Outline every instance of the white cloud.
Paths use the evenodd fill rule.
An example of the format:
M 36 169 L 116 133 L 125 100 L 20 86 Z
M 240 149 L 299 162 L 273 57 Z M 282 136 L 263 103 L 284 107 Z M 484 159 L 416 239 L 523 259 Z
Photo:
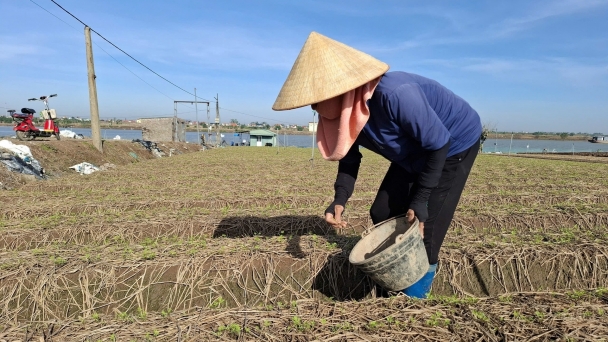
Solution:
M 503 21 L 497 28 L 493 35 L 497 37 L 508 36 L 514 33 L 528 29 L 538 22 L 555 17 L 570 15 L 581 12 L 596 10 L 597 8 L 607 6 L 608 0 L 563 0 L 561 1 L 550 1 L 546 3 L 539 4 L 538 2 L 533 2 L 536 4 L 536 8 L 526 15 L 520 17 L 510 18 Z
M 570 85 L 586 87 L 608 84 L 608 63 L 599 61 L 585 61 L 562 58 L 532 59 L 474 58 L 464 58 L 462 59 L 428 59 L 415 64 L 422 65 L 440 67 L 451 69 L 458 69 L 468 72 L 473 72 L 490 76 L 499 79 L 520 83 L 553 83 L 557 81 L 561 84 L 565 82 Z
M 511 37 L 519 33 L 532 29 L 542 21 L 552 18 L 561 17 L 586 12 L 596 11 L 602 8 L 608 8 L 608 0 L 560 0 L 562 1 L 534 2 L 534 8 L 519 8 L 515 5 L 512 6 L 520 13 L 504 19 L 499 13 L 497 16 L 485 11 L 478 12 L 444 11 L 443 18 L 452 25 L 446 30 L 431 31 L 415 35 L 411 38 L 400 43 L 387 46 L 376 47 L 374 51 L 383 52 L 391 52 L 424 47 L 476 44 L 495 41 Z M 414 10 L 421 13 L 421 10 Z
M 36 55 L 40 52 L 39 48 L 33 45 L 27 44 L 18 44 L 20 43 L 12 44 L 6 44 L 0 43 L 0 60 L 6 61 L 27 56 Z
M 266 33 L 260 30 L 256 32 L 238 27 L 208 27 L 195 23 L 186 26 L 174 28 L 170 31 L 160 31 L 156 29 L 138 30 L 137 34 L 124 34 L 113 41 L 119 46 L 128 46 L 127 52 L 141 60 L 148 60 L 172 66 L 192 66 L 215 70 L 272 69 L 289 69 L 299 50 L 292 44 L 286 44 L 278 40 L 273 40 L 266 38 Z M 107 51 L 106 44 L 101 43 Z M 192 37 L 192 39 L 187 39 L 183 37 Z
M 595 85 L 608 82 L 608 64 L 597 63 L 595 64 L 561 58 L 553 58 L 540 60 L 522 59 L 517 60 L 495 59 L 469 60 L 462 61 L 461 69 L 465 70 L 472 71 L 493 75 L 499 77 L 512 79 L 533 80 L 538 78 L 548 80 L 559 78 L 563 81 L 567 81 L 577 85 Z
M 561 77 L 566 80 L 571 82 L 576 85 L 604 85 L 608 84 L 608 64 L 600 65 L 594 65 L 582 64 L 566 61 L 556 66 L 556 70 Z

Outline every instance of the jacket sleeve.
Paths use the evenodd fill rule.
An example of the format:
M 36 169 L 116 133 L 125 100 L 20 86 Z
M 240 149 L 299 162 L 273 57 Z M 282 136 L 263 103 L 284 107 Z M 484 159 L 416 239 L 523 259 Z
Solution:
M 426 222 L 428 218 L 428 209 L 427 204 L 433 188 L 437 187 L 447 156 L 449 150 L 450 142 L 448 141 L 443 147 L 438 150 L 432 151 L 429 155 L 423 171 L 419 174 L 417 184 L 417 189 L 408 208 L 414 211 L 420 222 Z
M 355 182 L 357 178 L 362 156 L 358 149 L 358 145 L 354 144 L 349 150 L 347 154 L 339 161 L 338 168 L 338 172 L 334 186 L 335 193 L 334 200 L 326 210 L 325 213 L 330 213 L 335 214 L 334 209 L 335 205 L 341 205 L 345 208 L 346 203 L 351 196 L 354 190 Z

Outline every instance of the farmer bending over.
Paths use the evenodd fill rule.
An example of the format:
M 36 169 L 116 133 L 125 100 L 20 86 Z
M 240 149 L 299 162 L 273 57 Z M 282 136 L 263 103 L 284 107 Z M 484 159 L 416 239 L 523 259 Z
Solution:
M 439 251 L 478 151 L 482 126 L 478 114 L 467 102 L 434 80 L 406 72 L 388 72 L 388 65 L 360 51 L 312 31 L 305 43 L 273 106 L 273 110 L 286 110 L 310 105 L 319 115 L 317 142 L 320 152 L 326 160 L 339 161 L 334 200 L 325 212 L 325 220 L 335 228 L 346 227 L 346 222 L 340 220 L 346 203 L 353 192 L 362 156 L 358 148 L 362 146 L 388 159 L 391 163 L 378 191 L 370 211 L 371 218 L 374 224 L 405 213 L 411 223 L 418 217 L 430 267 L 424 278 L 402 291 L 408 296 L 422 298 L 428 297 L 436 269 Z

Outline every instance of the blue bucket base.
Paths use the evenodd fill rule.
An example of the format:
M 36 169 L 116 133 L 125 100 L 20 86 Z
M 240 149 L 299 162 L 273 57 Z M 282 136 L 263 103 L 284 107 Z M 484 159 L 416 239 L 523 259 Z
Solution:
M 431 290 L 433 280 L 435 276 L 436 272 L 437 264 L 431 264 L 427 272 L 422 278 L 412 285 L 405 289 L 400 291 L 409 297 L 422 299 L 426 299 L 429 295 Z

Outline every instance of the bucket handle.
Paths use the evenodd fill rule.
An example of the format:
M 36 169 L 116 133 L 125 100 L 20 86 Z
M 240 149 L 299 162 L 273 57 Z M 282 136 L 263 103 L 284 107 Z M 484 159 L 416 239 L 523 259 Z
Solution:
M 390 220 L 397 219 L 406 216 L 406 214 L 402 214 L 388 219 L 370 227 L 367 227 L 361 234 L 361 238 L 364 238 L 372 232 L 372 231 L 386 222 Z M 396 241 L 399 241 L 404 238 L 404 237 L 407 232 L 399 235 L 396 237 Z M 418 219 L 416 216 L 414 221 L 410 226 L 418 223 Z

